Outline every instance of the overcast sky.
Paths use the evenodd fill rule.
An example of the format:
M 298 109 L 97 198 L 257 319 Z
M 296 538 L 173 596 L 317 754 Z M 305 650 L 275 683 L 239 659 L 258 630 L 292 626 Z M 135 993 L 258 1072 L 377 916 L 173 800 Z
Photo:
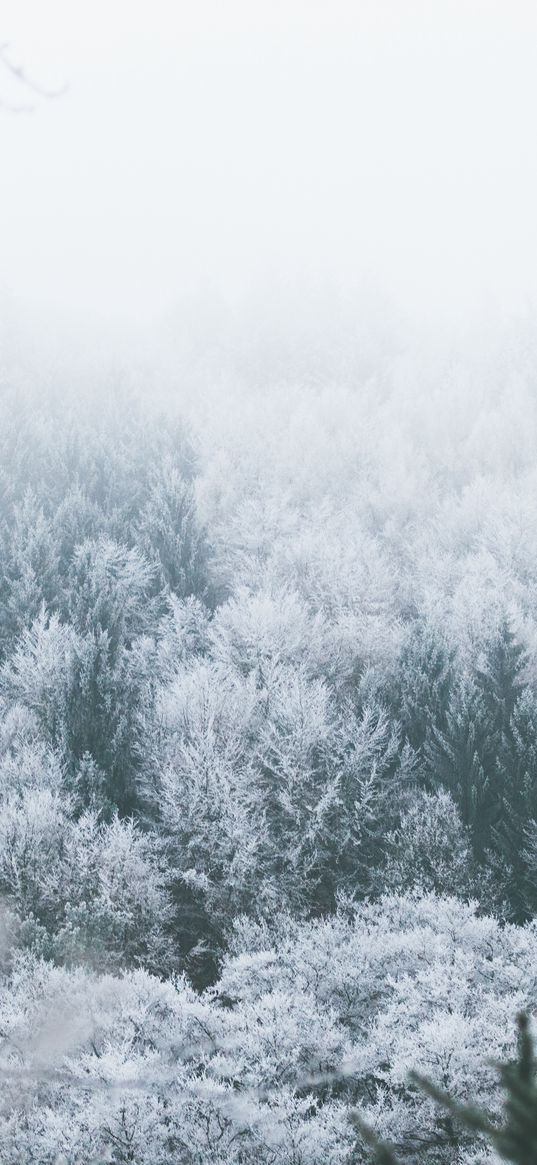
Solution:
M 325 286 L 333 299 L 369 289 L 406 316 L 434 321 L 525 311 L 537 293 L 537 5 L 527 0 L 154 0 L 1 0 L 0 33 L 13 58 L 37 82 L 53 87 L 69 82 L 64 97 L 36 102 L 32 113 L 0 112 L 0 289 L 4 304 L 61 334 L 83 328 L 126 336 L 130 327 L 150 338 L 164 319 L 170 329 L 181 314 L 203 317 L 204 304 L 223 298 L 240 315 L 241 305 L 299 301 L 308 288 Z M 29 99 L 0 73 L 0 98 L 13 105 Z

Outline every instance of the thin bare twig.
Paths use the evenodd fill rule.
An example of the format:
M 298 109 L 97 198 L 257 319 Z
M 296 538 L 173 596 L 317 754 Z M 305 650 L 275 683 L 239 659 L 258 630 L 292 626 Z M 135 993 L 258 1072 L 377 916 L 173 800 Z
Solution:
M 66 83 L 59 87 L 51 89 L 41 85 L 28 75 L 25 70 L 10 59 L 9 52 L 9 43 L 0 43 L 0 65 L 16 82 L 20 88 L 40 98 L 47 100 L 54 99 L 61 96 L 66 92 L 68 87 Z M 33 112 L 35 104 L 8 101 L 0 97 L 0 107 L 10 112 L 17 113 L 24 113 Z

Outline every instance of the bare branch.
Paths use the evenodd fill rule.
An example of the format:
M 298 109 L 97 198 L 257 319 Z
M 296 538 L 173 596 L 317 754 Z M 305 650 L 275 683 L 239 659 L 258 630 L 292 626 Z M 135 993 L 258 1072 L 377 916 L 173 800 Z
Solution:
M 8 42 L 0 43 L 0 65 L 17 84 L 20 88 L 42 99 L 49 100 L 62 96 L 68 89 L 67 83 L 52 89 L 41 85 L 28 75 L 22 67 L 14 63 L 9 54 L 10 47 Z M 31 113 L 35 108 L 35 104 L 24 102 L 12 102 L 0 97 L 0 108 L 12 113 Z

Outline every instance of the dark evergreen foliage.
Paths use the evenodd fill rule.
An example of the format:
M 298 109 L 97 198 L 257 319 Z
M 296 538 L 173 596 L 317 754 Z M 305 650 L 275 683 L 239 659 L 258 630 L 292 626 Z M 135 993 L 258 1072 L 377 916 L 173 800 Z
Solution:
M 470 827 L 476 856 L 482 861 L 488 849 L 494 848 L 505 800 L 510 801 L 514 793 L 511 766 L 505 762 L 513 745 L 513 718 L 521 685 L 521 675 L 524 661 L 523 652 L 505 620 L 478 658 L 472 671 L 466 666 L 458 674 L 452 689 L 445 713 L 445 726 L 433 725 L 425 747 L 425 772 L 427 780 L 450 790 L 459 806 L 464 823 Z
M 403 648 L 400 661 L 396 710 L 409 743 L 417 752 L 421 752 L 432 733 L 443 733 L 447 726 L 447 713 L 454 677 L 454 654 L 427 623 L 417 622 L 411 626 L 409 637 Z

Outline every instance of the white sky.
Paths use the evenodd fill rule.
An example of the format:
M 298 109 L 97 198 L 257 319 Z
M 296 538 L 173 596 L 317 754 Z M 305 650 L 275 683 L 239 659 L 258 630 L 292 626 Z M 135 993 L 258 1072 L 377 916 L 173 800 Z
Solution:
M 19 116 L 0 111 L 0 291 L 2 301 L 63 336 L 82 327 L 127 334 L 130 327 L 150 336 L 160 321 L 204 314 L 204 303 L 220 295 L 240 313 L 241 305 L 299 301 L 308 288 L 326 285 L 335 296 L 370 286 L 402 313 L 432 321 L 520 311 L 537 293 L 537 4 L 525 0 L 150 0 L 0 0 L 0 37 L 35 80 L 54 85 L 69 80 L 68 94 Z M 15 100 L 15 87 L 0 73 L 0 98 Z

